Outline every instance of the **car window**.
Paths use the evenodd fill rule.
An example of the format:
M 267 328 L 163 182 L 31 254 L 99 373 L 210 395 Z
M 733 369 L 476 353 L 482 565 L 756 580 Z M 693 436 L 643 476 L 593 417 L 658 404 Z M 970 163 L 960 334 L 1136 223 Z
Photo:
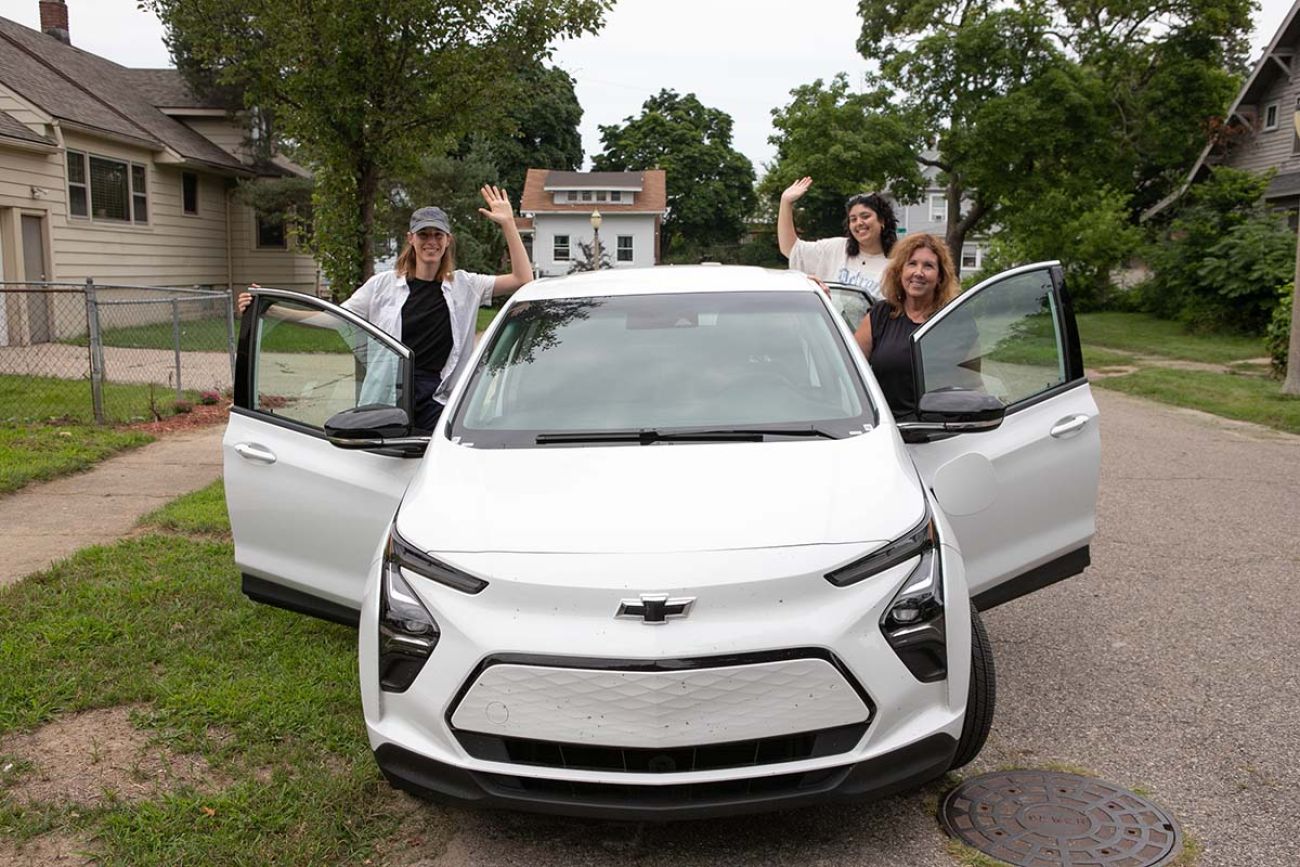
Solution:
M 1012 275 L 986 287 L 962 302 L 919 339 L 922 379 L 926 391 L 955 386 L 982 391 L 995 396 L 1008 406 L 1030 398 L 1066 382 L 1066 357 L 1057 306 L 1049 271 L 1045 269 Z
M 398 392 L 401 382 L 402 360 L 399 354 L 338 314 L 294 302 L 276 299 L 258 313 L 254 342 L 252 407 L 260 412 L 322 429 L 325 420 L 339 411 L 362 405 L 398 406 Z
M 837 286 L 829 286 L 829 296 L 833 307 L 839 312 L 851 331 L 856 331 L 860 323 L 866 316 L 872 305 L 872 300 L 868 294 L 860 290 Z
M 773 426 L 828 426 L 843 436 L 875 423 L 874 411 L 857 372 L 823 302 L 812 292 L 740 292 L 640 295 L 524 302 L 512 305 L 477 365 L 457 412 L 452 432 L 479 445 L 532 446 L 538 433 Z

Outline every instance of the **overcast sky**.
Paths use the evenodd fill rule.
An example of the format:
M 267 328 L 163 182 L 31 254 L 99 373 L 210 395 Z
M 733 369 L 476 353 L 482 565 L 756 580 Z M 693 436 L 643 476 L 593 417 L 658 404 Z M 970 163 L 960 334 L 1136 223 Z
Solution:
M 734 146 L 752 160 L 759 175 L 775 153 L 767 139 L 771 132 L 771 109 L 787 104 L 791 88 L 844 71 L 857 84 L 867 66 L 853 48 L 860 26 L 853 0 L 618 0 L 599 35 L 559 44 L 554 60 L 575 78 L 584 116 L 581 128 L 587 157 L 602 150 L 597 126 L 623 122 L 626 117 L 638 114 L 645 99 L 662 88 L 695 93 L 705 105 L 726 111 L 735 120 Z M 162 39 L 162 27 L 152 14 L 137 10 L 137 0 L 67 0 L 72 44 L 132 68 L 172 66 Z M 1262 0 L 1252 43 L 1256 53 L 1265 47 L 1292 4 L 1289 0 Z M 38 0 L 0 0 L 0 15 L 38 29 Z

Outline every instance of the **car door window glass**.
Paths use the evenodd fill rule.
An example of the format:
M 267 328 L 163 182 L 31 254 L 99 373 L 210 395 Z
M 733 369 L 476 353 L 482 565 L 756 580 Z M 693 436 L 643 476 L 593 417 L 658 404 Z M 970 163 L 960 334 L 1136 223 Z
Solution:
M 829 295 L 833 307 L 839 312 L 851 331 L 855 331 L 866 316 L 872 304 L 870 296 L 859 290 L 849 289 L 832 286 L 829 290 Z
M 1010 406 L 1066 382 L 1066 357 L 1049 270 L 1015 274 L 987 287 L 951 311 L 919 340 L 924 387 L 926 391 L 955 386 L 990 393 Z
M 401 360 L 398 353 L 337 314 L 289 301 L 276 300 L 260 313 L 255 343 L 253 405 L 261 412 L 320 428 L 329 417 L 340 411 L 362 405 L 398 406 Z

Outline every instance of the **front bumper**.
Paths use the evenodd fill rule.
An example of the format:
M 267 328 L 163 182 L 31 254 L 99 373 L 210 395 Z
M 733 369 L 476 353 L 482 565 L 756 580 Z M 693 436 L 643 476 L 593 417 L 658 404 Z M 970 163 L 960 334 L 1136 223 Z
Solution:
M 882 756 L 846 765 L 817 770 L 718 782 L 651 786 L 542 779 L 476 771 L 437 761 L 392 744 L 382 744 L 374 753 L 380 768 L 391 785 L 415 795 L 440 802 L 479 807 L 517 809 L 551 814 L 628 821 L 663 821 L 708 818 L 795 808 L 830 800 L 879 798 L 912 789 L 942 775 L 952 763 L 958 742 L 948 734 L 936 734 Z

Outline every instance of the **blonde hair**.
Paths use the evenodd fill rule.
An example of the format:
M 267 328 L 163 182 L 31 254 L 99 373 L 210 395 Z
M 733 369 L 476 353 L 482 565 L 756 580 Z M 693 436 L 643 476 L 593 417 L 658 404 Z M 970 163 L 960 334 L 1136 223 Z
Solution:
M 938 259 L 939 277 L 931 306 L 923 312 L 927 319 L 959 294 L 961 289 L 952 258 L 945 242 L 931 233 L 915 233 L 904 236 L 894 247 L 882 279 L 882 299 L 892 307 L 890 318 L 896 318 L 904 312 L 904 301 L 905 295 L 901 282 L 902 269 L 917 250 L 923 248 L 932 251 Z
M 448 242 L 441 260 L 435 279 L 443 281 L 450 279 L 455 269 L 455 235 L 447 234 Z M 398 258 L 394 270 L 399 276 L 406 277 L 415 272 L 417 263 L 417 255 L 414 245 L 408 240 L 406 248 Z

